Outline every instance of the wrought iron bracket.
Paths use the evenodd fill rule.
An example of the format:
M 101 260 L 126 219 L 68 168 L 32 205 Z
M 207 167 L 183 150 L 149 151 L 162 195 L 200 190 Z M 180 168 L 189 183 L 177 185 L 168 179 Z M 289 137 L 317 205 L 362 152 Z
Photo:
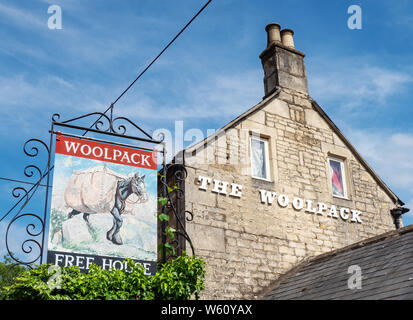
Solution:
M 195 255 L 195 249 L 191 239 L 186 229 L 186 222 L 193 221 L 193 213 L 190 211 L 185 209 L 185 180 L 188 174 L 184 164 L 178 164 L 175 163 L 164 166 L 160 173 L 160 186 L 161 184 L 163 198 L 168 200 L 161 207 L 161 213 L 169 215 L 169 219 L 168 223 L 164 221 L 161 223 L 162 243 L 164 244 L 169 241 L 173 243 L 174 251 L 168 255 L 164 247 L 162 254 L 162 260 L 163 262 L 182 254 L 186 249 L 186 243 L 189 243 L 191 249 L 192 255 Z M 167 239 L 166 229 L 168 226 L 174 228 L 175 235 L 173 239 Z
M 185 200 L 184 183 L 187 173 L 184 164 L 171 164 L 166 166 L 165 159 L 166 150 L 162 135 L 159 139 L 153 139 L 151 135 L 126 117 L 113 117 L 113 104 L 108 110 L 109 114 L 97 112 L 90 113 L 61 122 L 59 114 L 53 114 L 51 121 L 49 145 L 40 139 L 29 139 L 24 145 L 23 151 L 25 155 L 33 159 L 44 155 L 48 160 L 41 166 L 34 164 L 30 164 L 25 167 L 24 173 L 27 178 L 34 180 L 33 184 L 30 188 L 26 186 L 17 186 L 12 191 L 12 196 L 18 200 L 17 202 L 0 220 L 10 219 L 6 229 L 5 240 L 7 252 L 16 265 L 22 265 L 32 268 L 32 264 L 40 264 L 45 262 L 47 218 L 49 207 L 49 193 L 51 186 L 52 158 L 54 150 L 54 134 L 58 134 L 97 141 L 103 141 L 95 137 L 85 136 L 88 133 L 115 137 L 118 141 L 122 138 L 147 145 L 147 147 L 132 145 L 117 141 L 109 142 L 117 145 L 137 147 L 142 149 L 160 152 L 163 156 L 162 167 L 159 172 L 163 173 L 164 178 L 158 179 L 160 188 L 158 195 L 168 199 L 168 203 L 161 207 L 161 212 L 170 214 L 171 222 L 175 223 L 176 238 L 172 240 L 175 250 L 175 256 L 185 251 L 186 241 L 190 244 L 192 253 L 195 254 L 194 247 L 185 227 L 186 221 L 192 221 L 193 217 L 192 212 L 185 210 Z M 33 211 L 28 209 L 28 204 L 39 189 L 39 186 L 45 187 L 44 192 L 44 207 Z M 161 241 L 164 246 L 168 240 L 165 234 L 166 224 L 161 222 Z M 98 117 L 91 126 L 85 127 L 77 122 L 87 121 Z M 20 243 L 20 254 L 15 253 L 16 246 L 12 247 L 11 243 L 16 243 L 16 238 Z M 164 263 L 169 257 L 163 252 L 162 259 Z M 64 128 L 71 132 L 61 132 L 56 128 Z M 25 235 L 21 233 L 22 221 L 25 225 L 24 229 Z M 13 228 L 18 225 L 19 235 Z M 74 134 L 79 130 L 83 134 Z M 45 185 L 40 183 L 46 180 Z

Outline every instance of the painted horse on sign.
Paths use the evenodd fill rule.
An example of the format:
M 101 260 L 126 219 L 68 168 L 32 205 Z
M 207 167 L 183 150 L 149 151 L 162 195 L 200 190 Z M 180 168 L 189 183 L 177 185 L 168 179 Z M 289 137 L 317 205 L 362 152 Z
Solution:
M 119 232 L 123 222 L 122 216 L 125 212 L 126 205 L 146 202 L 148 198 L 145 185 L 145 175 L 141 175 L 137 172 L 131 177 L 124 177 L 106 167 L 106 165 L 101 165 L 74 173 L 68 182 L 65 192 L 65 199 L 66 205 L 72 209 L 68 216 L 70 218 L 81 213 L 89 228 L 93 229 L 89 222 L 89 214 L 111 213 L 113 217 L 113 226 L 107 233 L 106 238 L 116 244 L 122 246 L 123 242 Z M 132 198 L 136 199 L 134 202 Z

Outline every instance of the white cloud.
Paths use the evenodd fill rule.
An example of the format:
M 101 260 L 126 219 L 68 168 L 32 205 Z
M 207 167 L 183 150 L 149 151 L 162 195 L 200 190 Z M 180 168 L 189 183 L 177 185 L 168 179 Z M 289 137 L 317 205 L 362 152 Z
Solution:
M 94 12 L 95 16 L 91 19 L 90 10 L 81 1 L 52 1 L 44 0 L 45 4 L 41 4 L 28 9 L 15 4 L 0 4 L 0 19 L 5 20 L 9 28 L 2 35 L 1 51 L 22 63 L 34 68 L 38 67 L 38 62 L 69 69 L 72 73 L 74 69 L 84 72 L 88 68 L 99 66 L 100 72 L 116 75 L 118 71 L 107 66 L 113 64 L 115 59 L 126 60 L 133 56 L 135 61 L 143 60 L 146 55 L 146 50 L 159 50 L 149 44 L 160 27 L 165 28 L 169 27 L 166 22 L 160 19 L 132 16 L 130 20 L 124 17 L 114 16 L 112 11 L 110 18 L 101 12 Z M 48 20 L 51 15 L 47 12 L 48 4 L 60 5 L 62 9 L 62 30 L 49 30 L 48 25 Z M 22 37 L 16 37 L 14 33 L 16 29 L 25 29 L 24 32 L 31 35 L 26 39 Z M 140 30 L 137 34 L 130 35 L 130 29 Z M 122 20 L 123 24 L 114 25 L 118 20 Z M 108 19 L 112 21 L 104 21 Z
M 375 66 L 368 63 L 354 63 L 350 61 L 341 62 L 326 64 L 322 63 L 312 75 L 309 80 L 310 94 L 318 100 L 326 102 L 337 101 L 343 109 L 341 111 L 354 111 L 358 107 L 363 106 L 363 112 L 365 112 L 367 107 L 374 105 L 384 106 L 389 98 L 404 91 L 407 85 L 413 81 L 412 76 L 408 73 L 403 71 L 393 70 Z
M 129 115 L 133 114 L 137 115 L 136 110 L 139 110 L 139 117 L 145 119 L 157 119 L 161 113 L 163 119 L 170 120 L 209 119 L 210 118 L 221 119 L 223 126 L 226 120 L 231 120 L 235 117 L 244 112 L 262 100 L 263 91 L 260 74 L 258 70 L 250 70 L 228 75 L 219 74 L 206 77 L 199 76 L 203 80 L 189 84 L 171 84 L 172 90 L 178 90 L 185 87 L 178 97 L 179 102 L 171 102 L 166 105 L 155 99 L 155 95 L 147 95 L 143 93 L 133 100 L 139 103 L 130 103 L 122 106 L 122 112 Z
M 402 199 L 407 203 L 407 206 L 413 210 L 413 163 L 412 159 L 413 151 L 413 134 L 381 132 L 368 132 L 364 130 L 350 129 L 348 135 L 349 139 L 356 148 L 372 167 L 376 172 L 392 190 L 402 198 L 402 196 L 396 190 L 400 191 L 406 199 Z
M 405 207 L 409 208 L 410 210 L 409 212 L 404 215 L 407 216 L 411 218 L 413 218 L 413 198 L 410 198 L 406 203 Z
M 64 119 L 89 112 L 106 109 L 104 102 L 110 101 L 108 93 L 103 86 L 80 82 L 71 82 L 53 75 L 48 75 L 40 77 L 36 79 L 31 79 L 22 75 L 17 75 L 12 77 L 0 76 L 0 115 L 4 121 L 0 133 L 6 133 L 13 128 L 17 126 L 26 133 L 32 133 L 36 130 L 39 123 L 46 124 L 54 113 L 60 113 Z
M 7 19 L 11 20 L 14 23 L 27 28 L 31 28 L 34 27 L 47 29 L 47 19 L 42 20 L 40 16 L 33 14 L 21 9 L 3 4 L 0 3 L 0 15 Z

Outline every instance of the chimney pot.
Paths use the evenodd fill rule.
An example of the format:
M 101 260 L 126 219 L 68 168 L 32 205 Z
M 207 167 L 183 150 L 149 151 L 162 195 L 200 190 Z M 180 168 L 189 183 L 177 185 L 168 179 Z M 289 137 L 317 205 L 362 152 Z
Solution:
M 280 31 L 280 25 L 277 23 L 270 23 L 265 28 L 267 35 L 268 44 L 265 50 L 259 55 L 264 71 L 264 87 L 265 97 L 267 97 L 276 91 L 277 88 L 292 90 L 303 94 L 308 95 L 308 86 L 304 60 L 305 54 L 295 49 L 293 38 L 294 31 L 287 29 Z
M 281 34 L 282 44 L 287 47 L 294 48 L 294 41 L 293 39 L 294 31 L 290 29 L 285 29 L 281 31 Z
M 268 47 L 273 43 L 281 43 L 281 36 L 280 31 L 281 27 L 280 24 L 276 23 L 271 23 L 267 25 L 265 29 L 267 33 L 267 47 Z

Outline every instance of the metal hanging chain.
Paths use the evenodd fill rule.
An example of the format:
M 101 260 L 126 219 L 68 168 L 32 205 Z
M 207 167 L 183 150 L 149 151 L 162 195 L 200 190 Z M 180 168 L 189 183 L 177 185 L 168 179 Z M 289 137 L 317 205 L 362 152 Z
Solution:
M 116 99 L 105 111 L 103 114 L 105 114 L 110 110 L 112 116 L 114 106 L 123 96 L 141 77 L 158 59 L 175 41 L 187 28 L 202 12 L 212 1 L 213 0 L 208 0 L 206 4 L 202 7 L 178 33 L 163 49 L 150 63 L 135 79 Z M 93 127 L 102 117 L 103 116 L 100 116 L 91 127 Z M 85 134 L 89 131 L 87 131 L 83 134 Z

